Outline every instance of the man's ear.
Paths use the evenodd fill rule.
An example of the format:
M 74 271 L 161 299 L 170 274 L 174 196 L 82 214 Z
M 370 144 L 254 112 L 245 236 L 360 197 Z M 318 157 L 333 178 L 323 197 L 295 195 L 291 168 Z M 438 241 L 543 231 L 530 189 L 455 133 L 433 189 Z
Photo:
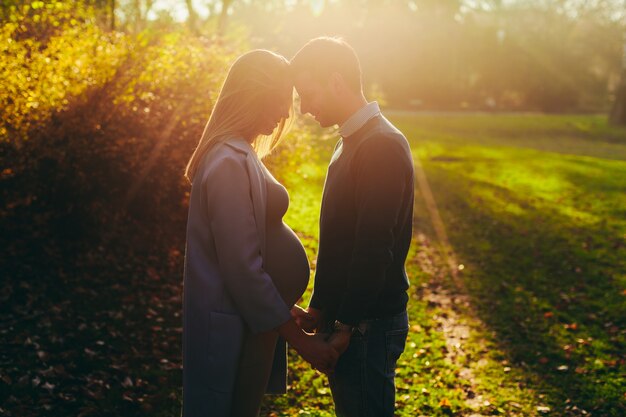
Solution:
M 342 75 L 338 72 L 334 72 L 330 74 L 329 81 L 329 86 L 331 90 L 335 95 L 340 96 L 344 95 L 346 90 L 346 84 L 344 79 Z

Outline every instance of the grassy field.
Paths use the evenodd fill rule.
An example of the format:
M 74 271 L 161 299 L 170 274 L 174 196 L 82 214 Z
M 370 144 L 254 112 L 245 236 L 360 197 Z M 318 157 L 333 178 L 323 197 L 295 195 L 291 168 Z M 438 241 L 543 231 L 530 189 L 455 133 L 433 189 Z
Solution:
M 625 339 L 626 295 L 626 130 L 607 127 L 604 117 L 587 116 L 491 115 L 391 115 L 392 119 L 409 139 L 415 156 L 421 161 L 451 245 L 445 248 L 434 232 L 430 215 L 420 194 L 416 201 L 414 245 L 407 265 L 412 282 L 410 307 L 411 333 L 398 370 L 398 416 L 491 415 L 622 416 L 626 411 Z M 291 193 L 291 207 L 285 220 L 302 236 L 311 260 L 315 260 L 319 203 L 326 165 L 336 140 L 331 134 L 321 133 L 322 139 L 312 145 L 301 135 L 290 149 L 290 163 L 276 166 L 277 174 Z M 293 357 L 288 396 L 267 398 L 264 414 L 332 416 L 332 402 L 325 378 Z M 451 250 L 459 266 L 458 281 L 453 280 L 442 253 Z M 286 160 L 277 154 L 276 162 Z
M 389 117 L 405 132 L 425 174 L 436 205 L 428 204 L 420 190 L 416 195 L 414 239 L 407 266 L 412 283 L 409 305 L 411 328 L 405 352 L 399 362 L 397 382 L 397 416 L 581 416 L 614 417 L 626 415 L 626 129 L 607 128 L 604 117 L 516 115 L 393 115 Z M 36 172 L 34 179 L 3 179 L 9 199 L 0 212 L 3 278 L 0 282 L 0 416 L 179 416 L 182 396 L 181 313 L 186 200 L 182 186 L 171 211 L 162 217 L 128 221 L 120 215 L 98 235 L 72 240 L 58 238 L 63 223 L 52 223 L 55 205 L 38 204 L 25 186 L 40 178 Z M 313 268 L 317 247 L 319 206 L 326 167 L 337 137 L 308 125 L 294 130 L 268 164 L 290 193 L 291 203 L 285 221 L 301 236 Z M 312 370 L 291 351 L 289 391 L 285 396 L 267 396 L 261 416 L 334 416 L 326 377 Z M 432 223 L 441 218 L 446 234 Z M 300 304 L 308 304 L 310 288 Z

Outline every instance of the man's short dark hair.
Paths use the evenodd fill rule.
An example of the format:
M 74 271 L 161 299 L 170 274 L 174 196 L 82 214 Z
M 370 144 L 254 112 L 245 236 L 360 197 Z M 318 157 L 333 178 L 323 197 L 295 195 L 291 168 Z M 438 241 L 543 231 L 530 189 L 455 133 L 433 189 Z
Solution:
M 357 55 L 353 48 L 343 39 L 334 37 L 320 37 L 311 40 L 300 49 L 291 60 L 292 75 L 304 73 L 308 73 L 316 80 L 320 82 L 326 82 L 332 73 L 337 72 L 343 77 L 350 89 L 357 93 L 361 92 L 362 80 L 361 66 Z

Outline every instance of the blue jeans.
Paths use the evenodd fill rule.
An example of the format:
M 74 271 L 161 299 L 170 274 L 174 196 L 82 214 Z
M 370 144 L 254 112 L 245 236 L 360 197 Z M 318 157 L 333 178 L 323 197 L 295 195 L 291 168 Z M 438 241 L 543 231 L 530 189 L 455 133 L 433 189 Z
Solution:
M 404 349 L 408 331 L 408 314 L 404 312 L 395 316 L 383 319 L 365 320 L 353 334 L 348 348 L 340 357 L 335 367 L 334 373 L 329 376 L 329 381 L 337 417 L 393 417 L 394 413 L 395 391 L 395 384 L 394 380 L 397 361 Z

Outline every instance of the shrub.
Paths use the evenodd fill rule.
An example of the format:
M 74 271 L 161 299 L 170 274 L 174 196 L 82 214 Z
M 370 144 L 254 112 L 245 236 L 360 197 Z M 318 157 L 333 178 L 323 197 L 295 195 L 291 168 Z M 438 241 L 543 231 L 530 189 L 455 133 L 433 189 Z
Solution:
M 195 37 L 181 29 L 158 32 L 148 29 L 136 35 L 105 31 L 97 26 L 93 9 L 72 9 L 67 3 L 55 2 L 53 7 L 14 9 L 14 14 L 0 30 L 0 43 L 3 49 L 0 83 L 4 88 L 0 92 L 0 150 L 2 197 L 5 202 L 0 213 L 0 221 L 7 230 L 6 239 L 35 237 L 54 245 L 61 240 L 94 244 L 125 235 L 132 238 L 131 226 L 158 237 L 169 224 L 176 228 L 184 238 L 184 231 L 179 229 L 186 219 L 184 167 L 202 131 L 227 68 L 239 50 L 216 41 Z

